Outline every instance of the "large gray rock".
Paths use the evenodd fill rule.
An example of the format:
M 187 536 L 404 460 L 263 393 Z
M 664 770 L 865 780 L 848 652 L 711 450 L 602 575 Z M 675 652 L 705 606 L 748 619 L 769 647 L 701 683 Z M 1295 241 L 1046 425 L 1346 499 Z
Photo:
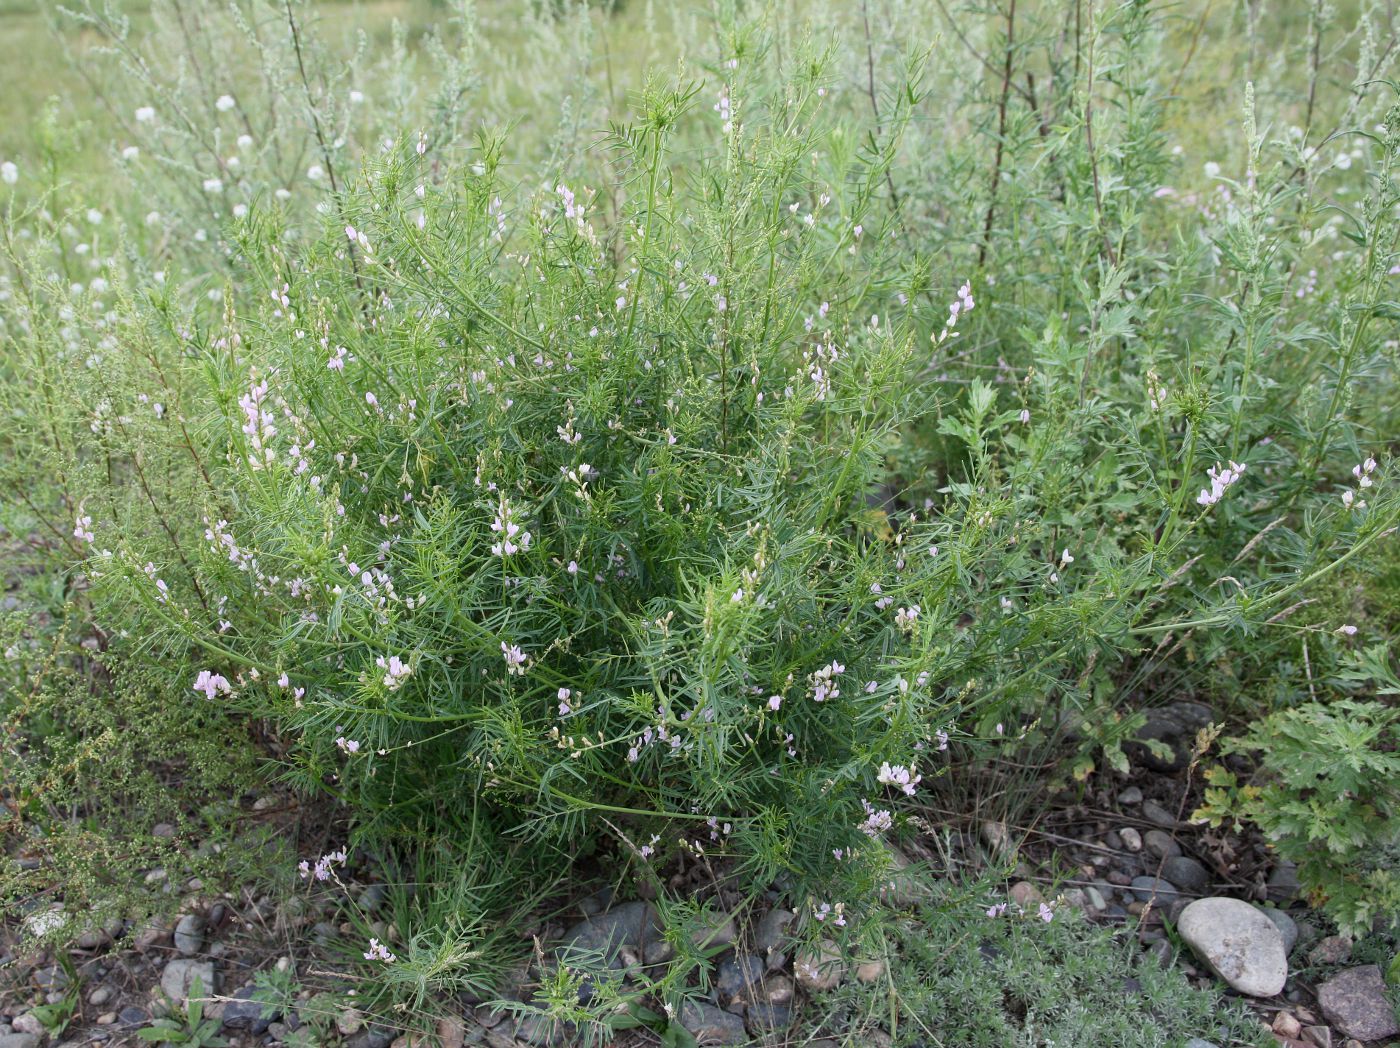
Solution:
M 1183 910 L 1178 920 L 1177 929 L 1182 938 L 1215 973 L 1238 992 L 1257 997 L 1272 997 L 1282 991 L 1288 975 L 1287 956 L 1283 936 L 1275 924 L 1251 905 L 1236 899 L 1214 897 L 1194 901 Z
M 39 1048 L 41 1041 L 40 1037 L 34 1034 L 26 1033 L 12 1033 L 8 1034 L 0 1034 L 0 1048 Z
M 215 992 L 214 964 L 210 961 L 202 961 L 185 958 L 179 958 L 169 962 L 166 966 L 161 978 L 161 989 L 172 1002 L 184 1003 L 191 994 L 194 982 L 197 978 L 201 985 L 201 996 L 209 996 Z
M 1400 1035 L 1400 1023 L 1385 995 L 1386 986 L 1378 965 L 1367 965 L 1345 971 L 1322 983 L 1317 990 L 1318 1002 L 1327 1020 L 1345 1035 L 1364 1042 L 1385 1041 Z

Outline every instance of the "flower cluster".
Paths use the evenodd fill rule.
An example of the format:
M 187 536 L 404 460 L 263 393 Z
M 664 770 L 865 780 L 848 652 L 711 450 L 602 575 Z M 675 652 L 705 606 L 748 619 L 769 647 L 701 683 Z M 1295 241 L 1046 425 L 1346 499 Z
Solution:
M 840 694 L 839 685 L 835 678 L 845 671 L 845 667 L 837 661 L 834 661 L 808 676 L 808 681 L 811 688 L 811 698 L 816 702 L 821 703 L 828 699 L 838 698 Z
M 201 670 L 198 675 L 192 689 L 203 694 L 211 701 L 218 695 L 228 695 L 233 692 L 230 683 L 224 676 L 207 670 Z
M 508 501 L 502 496 L 497 514 L 491 525 L 491 530 L 500 536 L 500 540 L 492 545 L 491 551 L 494 556 L 503 558 L 529 548 L 531 541 L 531 532 L 522 530 L 512 517 L 512 509 Z
M 1206 470 L 1210 483 L 1210 488 L 1201 490 L 1196 500 L 1199 505 L 1206 507 L 1215 505 L 1229 488 L 1239 480 L 1246 468 L 1244 464 L 1237 463 L 1232 460 L 1227 467 L 1222 469 L 1219 464 Z
M 343 864 L 347 857 L 344 848 L 321 856 L 313 865 L 306 860 L 302 860 L 298 866 L 299 874 L 302 879 L 312 879 L 316 881 L 326 881 L 331 877 L 333 864 Z
M 1375 458 L 1368 456 L 1363 462 L 1353 467 L 1352 473 L 1357 483 L 1356 491 L 1349 489 L 1343 492 L 1342 499 L 1344 506 L 1348 509 L 1358 509 L 1366 507 L 1366 499 L 1360 496 L 1375 483 L 1371 477 L 1378 467 Z
M 381 656 L 376 658 L 376 664 L 380 669 L 384 670 L 383 683 L 388 690 L 395 691 L 401 686 L 404 680 L 412 674 L 412 666 L 403 662 L 398 656 L 394 655 L 387 658 Z
M 397 960 L 396 956 L 383 944 L 376 938 L 370 938 L 369 943 L 369 949 L 362 954 L 365 960 L 391 963 Z
M 909 767 L 898 765 L 893 766 L 883 761 L 876 780 L 883 784 L 898 786 L 908 796 L 913 796 L 922 776 L 915 773 Z

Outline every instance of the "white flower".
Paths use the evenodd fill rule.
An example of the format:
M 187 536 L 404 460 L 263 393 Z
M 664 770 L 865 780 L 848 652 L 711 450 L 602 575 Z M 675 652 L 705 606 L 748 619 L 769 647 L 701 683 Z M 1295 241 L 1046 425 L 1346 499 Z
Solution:
M 145 123 L 154 121 L 155 116 L 155 112 L 154 107 L 146 106 L 135 109 L 135 119 L 139 122 Z
M 1215 178 L 1219 176 L 1221 169 L 1219 164 L 1213 161 L 1209 161 L 1204 164 L 1204 174 L 1209 178 Z
M 214 194 L 221 193 L 223 189 L 223 184 L 222 180 L 216 177 L 211 177 L 203 181 L 203 188 L 205 192 Z
M 0 179 L 3 179 L 4 183 L 13 185 L 18 182 L 19 174 L 17 165 L 10 161 L 5 161 L 0 167 Z
M 313 181 L 317 181 L 324 177 L 325 171 L 321 165 L 317 164 L 312 164 L 307 171 L 307 178 Z
M 221 112 L 226 112 L 233 109 L 236 104 L 235 100 L 231 95 L 225 94 L 219 97 L 215 102 L 216 108 Z

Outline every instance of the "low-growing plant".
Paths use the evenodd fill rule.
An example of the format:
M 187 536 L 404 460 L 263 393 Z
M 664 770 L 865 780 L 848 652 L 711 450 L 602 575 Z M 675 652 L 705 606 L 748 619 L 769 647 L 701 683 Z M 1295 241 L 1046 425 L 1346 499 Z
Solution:
M 1395 930 L 1400 922 L 1400 708 L 1372 699 L 1337 697 L 1328 702 L 1312 702 L 1270 714 L 1241 737 L 1227 742 L 1223 752 L 1243 754 L 1258 765 L 1256 773 L 1243 777 L 1223 767 L 1209 769 L 1203 806 L 1196 814 L 1218 825 L 1227 820 L 1247 820 L 1259 826 L 1282 857 L 1296 864 L 1299 883 L 1314 903 L 1324 908 L 1344 934 L 1361 938 L 1378 922 Z M 1378 646 L 1359 653 L 1338 683 L 1348 688 L 1371 687 L 1378 696 L 1400 695 L 1400 689 L 1387 648 Z
M 173 1005 L 168 1014 L 154 1019 L 150 1025 L 137 1031 L 137 1036 L 146 1041 L 158 1043 L 164 1046 L 187 1046 L 191 1048 L 224 1048 L 229 1043 L 220 1034 L 221 1024 L 220 1019 L 204 1015 L 204 985 L 197 975 L 190 984 L 188 1000 L 182 1005 Z

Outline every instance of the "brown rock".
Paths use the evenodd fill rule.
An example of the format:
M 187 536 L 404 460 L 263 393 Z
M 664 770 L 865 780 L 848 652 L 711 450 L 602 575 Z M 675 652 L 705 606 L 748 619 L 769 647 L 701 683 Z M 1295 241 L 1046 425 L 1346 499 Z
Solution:
M 856 970 L 856 976 L 859 981 L 866 984 L 872 983 L 879 979 L 885 972 L 885 964 L 883 960 L 872 960 L 860 964 Z
M 1287 1012 L 1281 1011 L 1276 1015 L 1271 1028 L 1274 1034 L 1291 1040 L 1300 1037 L 1302 1030 L 1301 1025 L 1293 1015 Z
M 1367 965 L 1344 971 L 1321 984 L 1317 989 L 1318 1002 L 1328 1023 L 1349 1037 L 1364 1041 L 1380 1041 L 1400 1035 L 1400 1024 L 1385 995 L 1385 984 L 1378 965 Z
M 1040 904 L 1044 902 L 1044 897 L 1038 888 L 1029 881 L 1017 881 L 1009 890 L 1009 898 L 1024 910 L 1036 910 Z
M 845 964 L 835 943 L 824 939 L 817 949 L 803 949 L 796 955 L 794 970 L 799 984 L 809 992 L 822 992 L 835 988 L 845 975 Z
M 1338 964 L 1344 964 L 1351 958 L 1352 942 L 1349 937 L 1340 935 L 1332 935 L 1318 941 L 1309 952 L 1309 960 L 1313 965 Z

